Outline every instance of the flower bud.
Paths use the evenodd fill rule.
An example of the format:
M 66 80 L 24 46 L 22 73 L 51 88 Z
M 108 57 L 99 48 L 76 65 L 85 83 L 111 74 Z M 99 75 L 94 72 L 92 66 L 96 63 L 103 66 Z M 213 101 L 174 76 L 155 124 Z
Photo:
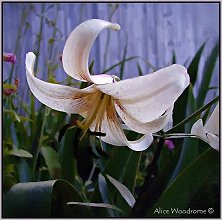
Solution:
M 174 143 L 172 142 L 174 141 L 169 140 L 165 140 L 164 144 L 168 149 L 169 150 L 173 150 L 175 147 Z
M 5 62 L 9 62 L 13 64 L 17 63 L 16 62 L 16 55 L 12 53 L 3 53 L 3 61 Z

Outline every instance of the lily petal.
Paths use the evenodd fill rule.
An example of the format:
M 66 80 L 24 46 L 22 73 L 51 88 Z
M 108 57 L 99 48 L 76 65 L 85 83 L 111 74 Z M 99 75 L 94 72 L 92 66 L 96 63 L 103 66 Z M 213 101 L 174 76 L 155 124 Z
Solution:
M 91 19 L 93 20 L 88 20 L 84 22 L 77 26 L 67 39 L 63 52 L 62 60 L 64 69 L 67 74 L 74 78 L 78 80 L 84 81 L 88 81 L 92 82 L 96 84 L 104 84 L 113 82 L 113 77 L 109 75 L 104 74 L 96 75 L 91 76 L 89 72 L 88 65 L 88 60 L 90 51 L 94 41 L 98 35 L 102 30 L 106 28 L 110 28 L 116 30 L 120 30 L 120 25 L 97 19 Z
M 196 136 L 202 139 L 203 141 L 208 142 L 208 141 L 205 129 L 204 128 L 202 119 L 200 119 L 194 123 L 191 129 L 191 134 Z
M 104 137 L 98 137 L 103 141 L 112 145 L 119 146 L 127 146 L 131 149 L 135 151 L 142 151 L 148 148 L 151 144 L 153 140 L 153 137 L 151 133 L 147 134 L 143 136 L 139 139 L 135 141 L 128 141 L 122 129 L 116 114 L 115 109 L 113 106 L 109 106 L 108 105 L 107 110 L 104 114 L 101 128 L 101 132 L 106 134 L 106 136 Z M 93 131 L 94 127 L 93 125 L 90 129 Z
M 141 123 L 141 122 L 131 117 L 127 112 L 123 111 L 122 110 L 120 106 L 116 104 L 115 107 L 118 114 L 126 125 L 133 130 L 140 133 L 145 134 L 150 133 L 154 133 L 163 129 L 169 121 L 171 118 L 173 110 L 173 106 L 170 107 L 163 115 L 158 118 L 151 121 L 145 123 Z
M 121 81 L 109 84 L 96 86 L 99 90 L 106 94 L 110 95 L 114 98 L 117 105 L 119 105 L 120 109 L 133 118 L 141 122 L 145 123 L 153 120 L 157 118 L 163 114 L 167 109 L 169 109 L 182 93 L 189 84 L 190 80 L 186 70 L 183 66 L 177 64 L 161 69 L 153 73 L 147 75 Z
M 92 86 L 87 88 L 83 90 L 66 86 L 55 84 L 45 82 L 39 79 L 34 76 L 34 66 L 36 57 L 34 53 L 30 52 L 26 54 L 26 73 L 28 84 L 32 92 L 37 99 L 44 104 L 51 108 L 56 110 L 61 111 L 68 113 L 77 113 L 81 112 L 90 107 L 89 104 L 90 97 L 96 90 Z
M 206 131 L 208 132 L 216 135 L 219 136 L 219 103 L 218 103 L 211 115 L 207 121 L 204 127 L 205 127 Z
M 211 133 L 209 133 L 208 132 L 207 137 L 209 141 L 210 146 L 215 149 L 219 151 L 219 137 Z
M 213 148 L 217 150 L 219 150 L 219 136 L 216 135 L 212 133 L 208 133 L 206 129 L 203 125 L 203 123 L 202 119 L 199 119 L 198 121 L 194 123 L 191 129 L 191 134 L 195 135 L 207 143 Z

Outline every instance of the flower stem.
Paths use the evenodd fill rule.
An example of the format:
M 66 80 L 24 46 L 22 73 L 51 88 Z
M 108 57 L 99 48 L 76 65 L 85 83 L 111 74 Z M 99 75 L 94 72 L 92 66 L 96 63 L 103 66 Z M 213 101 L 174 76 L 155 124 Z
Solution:
M 169 133 L 171 134 L 166 134 L 162 136 L 165 138 L 187 138 L 185 137 L 192 138 L 196 138 L 196 136 L 191 134 L 183 133 Z
M 36 146 L 36 151 L 33 155 L 32 168 L 33 173 L 35 172 L 36 168 L 37 161 L 42 145 L 42 138 L 45 125 L 46 121 L 46 110 L 44 107 L 44 114 L 42 123 L 41 127 L 40 134 L 39 138 L 38 143 Z
M 37 70 L 39 61 L 39 57 L 41 44 L 43 31 L 43 23 L 44 19 L 43 15 L 45 7 L 43 3 L 41 9 L 40 25 L 39 34 L 37 36 L 37 48 L 36 53 L 37 57 L 36 58 L 35 71 L 34 71 L 37 75 Z
M 24 7 L 23 10 L 21 21 L 20 26 L 19 24 L 18 32 L 15 45 L 15 48 L 13 52 L 16 56 L 19 52 L 19 48 L 21 51 L 21 46 L 20 48 L 21 42 L 20 42 L 22 35 L 24 38 L 24 34 L 23 31 L 24 25 L 26 22 L 27 18 L 31 11 L 31 7 L 30 6 L 28 7 Z M 11 84 L 13 72 L 14 72 L 15 65 L 13 64 L 11 67 L 11 68 L 9 76 L 9 84 Z M 17 72 L 15 72 L 16 76 L 15 76 L 17 79 Z M 27 26 L 25 26 L 25 31 L 27 28 Z M 16 68 L 18 66 L 17 64 Z

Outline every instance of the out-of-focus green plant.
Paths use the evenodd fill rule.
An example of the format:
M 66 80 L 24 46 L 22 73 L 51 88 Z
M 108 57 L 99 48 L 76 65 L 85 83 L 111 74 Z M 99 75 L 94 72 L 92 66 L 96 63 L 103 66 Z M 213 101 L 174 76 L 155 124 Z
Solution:
M 84 139 L 80 140 L 80 130 L 74 126 L 80 115 L 70 115 L 52 110 L 42 104 L 36 109 L 34 96 L 30 93 L 30 103 L 26 103 L 20 96 L 17 89 L 19 85 L 6 80 L 3 85 L 3 181 L 3 217 L 161 217 L 154 211 L 160 206 L 166 209 L 174 208 L 185 209 L 191 208 L 196 209 L 214 208 L 214 214 L 203 215 L 206 217 L 219 217 L 219 155 L 205 143 L 195 139 L 191 139 L 188 134 L 185 139 L 177 139 L 176 134 L 182 132 L 189 133 L 191 126 L 202 114 L 204 119 L 208 117 L 212 105 L 218 101 L 218 97 L 204 106 L 205 101 L 218 55 L 218 44 L 212 49 L 205 67 L 203 76 L 197 97 L 194 97 L 193 88 L 196 82 L 199 64 L 205 44 L 203 44 L 187 67 L 191 80 L 191 84 L 175 104 L 173 128 L 166 132 L 162 131 L 155 135 L 155 140 L 148 150 L 141 152 L 134 152 L 128 148 L 111 146 L 100 141 L 93 134 L 87 133 Z M 62 35 L 56 24 L 56 17 L 52 20 L 46 17 L 45 12 L 55 7 L 46 8 L 43 6 L 40 13 L 36 12 L 40 20 L 40 28 L 36 43 L 36 51 L 39 56 L 42 39 L 41 35 L 43 26 L 46 25 L 54 31 L 48 40 L 48 59 L 45 63 L 48 74 L 49 81 L 57 84 L 55 72 L 60 65 L 59 54 L 54 44 Z M 124 74 L 124 64 L 140 57 L 127 57 L 127 46 L 126 44 L 122 60 L 102 72 L 107 72 L 114 68 L 119 68 L 121 79 Z M 170 150 L 163 144 L 166 139 L 173 140 L 175 148 Z M 171 213 L 166 217 L 188 217 L 186 214 Z M 127 131 L 126 135 L 132 138 L 139 135 L 132 131 Z M 68 76 L 64 83 L 75 85 Z M 142 69 L 138 63 L 138 75 L 143 75 Z M 16 77 L 13 66 L 10 78 Z M 176 63 L 176 54 L 174 53 L 172 61 Z M 93 61 L 90 65 L 90 71 L 93 72 Z M 87 85 L 83 84 L 77 84 L 82 88 Z M 155 69 L 149 62 L 144 61 L 150 66 Z M 24 20 L 28 21 L 28 13 Z M 18 35 L 18 42 L 22 36 Z M 19 42 L 18 47 L 15 51 L 19 51 Z

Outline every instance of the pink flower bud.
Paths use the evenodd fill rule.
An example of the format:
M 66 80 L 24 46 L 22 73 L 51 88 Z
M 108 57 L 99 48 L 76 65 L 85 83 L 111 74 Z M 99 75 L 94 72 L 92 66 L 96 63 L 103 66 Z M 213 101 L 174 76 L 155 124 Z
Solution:
M 19 85 L 19 80 L 18 79 L 14 79 L 15 81 L 14 80 L 14 84 L 16 87 L 15 88 L 11 88 L 3 89 L 3 95 L 5 96 L 9 96 L 16 93 L 18 89 Z
M 3 53 L 3 61 L 8 62 L 15 64 L 16 62 L 16 55 L 12 53 Z
M 165 140 L 164 144 L 168 149 L 169 150 L 173 150 L 175 147 L 174 143 L 172 142 L 174 141 L 169 140 Z
M 13 89 L 4 89 L 3 92 L 4 97 L 5 96 L 9 96 L 15 93 L 16 93 L 17 90 Z

